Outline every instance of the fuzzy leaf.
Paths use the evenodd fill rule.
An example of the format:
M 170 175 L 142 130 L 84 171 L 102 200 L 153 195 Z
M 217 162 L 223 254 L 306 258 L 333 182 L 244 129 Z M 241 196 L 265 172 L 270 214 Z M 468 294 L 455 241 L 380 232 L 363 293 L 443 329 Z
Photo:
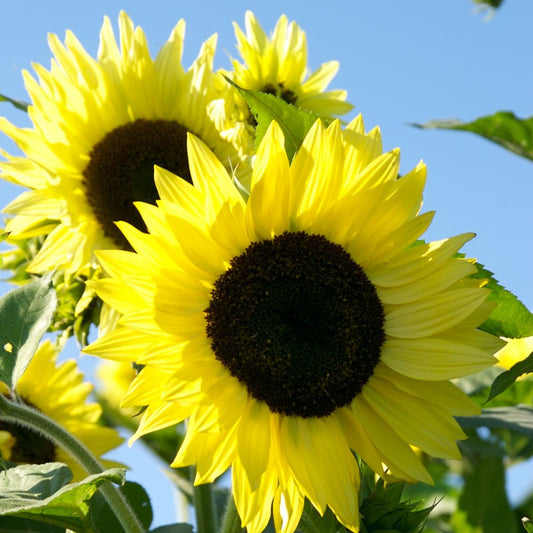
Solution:
M 228 80 L 245 100 L 249 107 L 257 122 L 256 131 L 256 146 L 260 143 L 266 132 L 271 121 L 274 120 L 280 125 L 285 137 L 285 148 L 290 161 L 297 150 L 311 127 L 319 117 L 313 112 L 299 108 L 286 102 L 281 98 L 274 95 L 258 91 L 249 90 L 241 88 L 230 80 Z
M 527 337 L 533 335 L 533 315 L 521 301 L 512 293 L 499 284 L 499 282 L 493 277 L 493 273 L 486 269 L 481 264 L 476 263 L 478 272 L 472 275 L 473 278 L 482 279 L 489 281 L 484 285 L 492 291 L 487 300 L 498 303 L 489 317 L 479 328 L 494 335 L 512 338 L 518 338 Z
M 28 109 L 29 104 L 20 100 L 13 99 L 7 96 L 0 94 L 0 102 L 4 101 L 10 103 L 17 108 L 22 111 L 27 112 L 27 107 Z
M 15 388 L 19 379 L 26 369 L 38 346 L 41 339 L 51 323 L 57 300 L 50 276 L 44 276 L 39 279 L 9 292 L 0 299 L 0 380 L 4 382 L 11 388 Z
M 492 384 L 486 403 L 505 391 L 510 386 L 522 375 L 533 372 L 533 351 L 527 358 L 515 364 L 508 370 L 497 376 Z
M 525 405 L 518 405 L 514 406 L 506 406 L 484 409 L 480 415 L 469 417 L 456 417 L 462 428 L 477 428 L 481 427 L 494 428 L 506 428 L 527 436 L 533 439 L 533 408 Z
M 413 126 L 424 129 L 442 129 L 468 131 L 479 135 L 489 140 L 498 144 L 508 150 L 527 159 L 533 160 L 533 117 L 529 117 L 525 119 L 521 119 L 515 116 L 513 112 L 501 111 L 492 115 L 481 117 L 469 123 L 464 123 L 458 120 L 437 120 L 431 121 L 425 124 L 413 124 Z
M 89 502 L 101 483 L 107 481 L 122 483 L 124 479 L 124 469 L 110 469 L 100 474 L 90 476 L 78 483 L 67 484 L 71 476 L 69 469 L 60 463 L 48 463 L 43 465 L 25 465 L 14 467 L 0 473 L 0 516 L 19 517 L 25 519 L 34 520 L 80 532 L 85 532 L 90 524 Z
M 140 522 L 147 532 L 153 518 L 153 514 L 149 496 L 141 485 L 133 482 L 127 482 L 122 485 L 121 490 L 131 507 L 135 512 Z M 121 526 L 116 516 L 100 493 L 96 493 L 91 503 L 91 513 L 92 521 L 99 533 L 114 533 L 121 530 Z

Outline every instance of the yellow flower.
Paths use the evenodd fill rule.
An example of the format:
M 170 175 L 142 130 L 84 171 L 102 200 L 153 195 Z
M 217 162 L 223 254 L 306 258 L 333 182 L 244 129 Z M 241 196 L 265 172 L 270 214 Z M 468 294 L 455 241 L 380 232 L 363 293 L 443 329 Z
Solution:
M 383 154 L 379 130 L 366 134 L 360 117 L 341 130 L 338 120 L 326 129 L 318 120 L 289 164 L 280 127 L 273 122 L 258 149 L 248 203 L 237 193 L 226 170 L 204 143 L 190 135 L 188 151 L 194 187 L 158 168 L 155 180 L 161 197 L 157 207 L 137 203 L 149 231 L 148 235 L 123 222 L 119 225 L 135 251 L 105 251 L 97 254 L 108 277 L 93 284 L 101 298 L 123 315 L 117 329 L 88 346 L 86 352 L 120 361 L 132 360 L 144 366 L 133 382 L 122 405 L 147 405 L 136 436 L 187 420 L 186 438 L 171 466 L 197 465 L 196 483 L 211 482 L 231 466 L 234 498 L 243 525 L 253 533 L 262 532 L 272 514 L 278 531 L 292 533 L 298 524 L 306 497 L 321 514 L 329 506 L 343 525 L 357 532 L 359 473 L 353 449 L 381 476 L 432 482 L 411 445 L 439 458 L 460 458 L 456 440 L 465 436 L 452 416 L 478 413 L 478 408 L 448 380 L 491 367 L 500 340 L 476 329 L 492 309 L 485 302 L 488 292 L 468 277 L 477 270 L 469 261 L 454 256 L 472 233 L 425 244 L 415 244 L 432 220 L 432 213 L 419 214 L 426 172 L 422 163 L 398 180 L 399 150 Z
M 186 150 L 186 133 L 193 132 L 203 140 L 229 168 L 235 169 L 242 181 L 248 172 L 243 149 L 250 143 L 243 129 L 226 115 L 228 96 L 216 87 L 212 66 L 217 36 L 209 38 L 188 71 L 181 64 L 185 22 L 180 20 L 155 58 L 151 58 L 145 34 L 123 11 L 119 16 L 120 46 L 116 42 L 109 18 L 103 21 L 97 60 L 91 57 L 71 32 L 67 31 L 64 46 L 55 34 L 48 38 L 54 57 L 50 70 L 34 64 L 37 80 L 24 71 L 25 84 L 32 102 L 28 112 L 34 128 L 19 128 L 0 118 L 0 130 L 15 140 L 25 156 L 10 156 L 0 166 L 4 178 L 30 189 L 8 205 L 3 212 L 13 216 L 7 223 L 6 229 L 14 239 L 47 234 L 46 241 L 28 268 L 30 272 L 39 273 L 60 267 L 72 273 L 85 274 L 95 264 L 93 251 L 100 248 L 120 248 L 128 244 L 113 223 L 117 220 L 126 220 L 141 228 L 145 226 L 131 202 L 139 200 L 155 204 L 157 193 L 153 181 L 154 162 L 190 181 Z
M 125 363 L 113 361 L 103 361 L 98 366 L 96 370 L 97 384 L 97 389 L 98 397 L 106 401 L 110 407 L 117 410 L 120 408 L 120 404 L 133 380 L 136 375 L 136 371 L 131 363 Z M 135 412 L 132 408 L 128 414 L 132 414 Z
M 498 360 L 498 365 L 506 369 L 510 369 L 515 364 L 521 361 L 530 355 L 533 351 L 533 336 L 523 338 L 504 338 L 506 345 L 494 355 Z
M 24 402 L 40 411 L 58 423 L 89 448 L 92 452 L 98 458 L 121 444 L 123 440 L 115 430 L 98 424 L 102 410 L 99 404 L 86 402 L 93 386 L 83 381 L 83 376 L 77 369 L 76 363 L 73 359 L 56 366 L 57 353 L 54 347 L 49 341 L 45 341 L 39 347 L 35 355 L 17 384 L 17 393 Z M 69 454 L 44 437 L 28 429 L 8 423 L 0 422 L 0 452 L 3 459 L 19 464 L 38 464 L 57 461 L 67 464 L 73 472 L 75 482 L 83 479 L 87 474 L 72 458 Z M 0 381 L 0 394 L 8 394 L 8 387 Z M 118 466 L 115 462 L 105 460 L 101 462 L 107 466 Z
M 294 22 L 289 23 L 285 14 L 280 17 L 270 39 L 266 34 L 251 11 L 247 11 L 245 17 L 246 34 L 234 23 L 237 47 L 243 61 L 232 60 L 234 71 L 225 73 L 239 86 L 251 90 L 258 90 L 274 94 L 299 107 L 311 110 L 327 120 L 347 113 L 354 107 L 346 101 L 347 92 L 343 90 L 325 90 L 339 69 L 338 61 L 329 61 L 309 75 L 307 63 L 307 45 L 305 32 Z

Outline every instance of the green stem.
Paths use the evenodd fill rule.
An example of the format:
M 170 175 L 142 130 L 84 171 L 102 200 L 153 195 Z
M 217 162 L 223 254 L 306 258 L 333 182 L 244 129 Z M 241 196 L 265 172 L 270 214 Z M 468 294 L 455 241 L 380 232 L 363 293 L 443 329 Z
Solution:
M 201 484 L 193 487 L 193 501 L 195 512 L 198 533 L 217 533 L 218 528 L 216 508 L 214 498 L 212 484 Z M 194 476 L 194 469 L 191 467 L 191 475 Z
M 86 472 L 90 475 L 103 473 L 104 469 L 87 447 L 49 417 L 42 413 L 25 405 L 10 401 L 0 393 L 0 420 L 23 426 L 44 435 L 71 455 Z M 121 491 L 111 483 L 103 483 L 99 489 L 122 526 L 124 533 L 145 533 L 144 529 Z
M 242 529 L 240 518 L 237 511 L 234 500 L 233 495 L 229 493 L 227 505 L 220 533 L 240 533 Z

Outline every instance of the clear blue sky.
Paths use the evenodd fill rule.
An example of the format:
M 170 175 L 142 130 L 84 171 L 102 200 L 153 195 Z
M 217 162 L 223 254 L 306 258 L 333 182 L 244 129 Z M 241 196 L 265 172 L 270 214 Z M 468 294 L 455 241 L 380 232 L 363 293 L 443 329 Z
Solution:
M 201 43 L 215 31 L 219 35 L 216 67 L 229 67 L 228 54 L 236 56 L 232 20 L 243 26 L 245 9 L 252 9 L 266 30 L 270 31 L 281 13 L 298 22 L 308 34 L 310 68 L 316 68 L 323 62 L 336 58 L 342 66 L 331 87 L 348 89 L 349 99 L 364 116 L 367 127 L 381 126 L 386 149 L 401 147 L 403 173 L 423 159 L 429 167 L 424 209 L 438 211 L 427 238 L 439 239 L 467 231 L 477 232 L 477 237 L 464 250 L 494 271 L 499 280 L 521 298 L 528 307 L 533 309 L 533 286 L 531 282 L 533 209 L 533 164 L 469 133 L 416 130 L 407 124 L 439 118 L 458 118 L 469 120 L 501 110 L 511 110 L 523 117 L 533 115 L 533 41 L 530 36 L 533 7 L 530 0 L 507 0 L 490 20 L 478 13 L 470 0 L 450 0 L 443 2 L 382 0 L 378 1 L 346 0 L 327 3 L 316 0 L 284 2 L 273 0 L 262 3 L 212 0 L 196 2 L 162 0 L 118 2 L 114 0 L 85 2 L 24 0 L 4 3 L 0 13 L 0 92 L 15 98 L 26 99 L 20 71 L 35 61 L 49 67 L 51 54 L 45 41 L 48 31 L 63 37 L 66 29 L 71 29 L 90 53 L 95 55 L 103 16 L 108 14 L 115 25 L 119 11 L 123 9 L 146 31 L 153 54 L 158 50 L 179 18 L 187 20 L 184 61 L 187 67 L 198 52 Z M 151 477 L 149 489 L 156 507 L 155 525 L 172 522 L 171 498 L 157 489 L 162 483 L 150 464 L 132 475 L 143 483 Z M 0 103 L 0 113 L 19 125 L 27 124 L 25 114 Z M 2 207 L 20 191 L 0 182 L 0 203 Z M 509 487 L 513 494 L 522 483 L 519 476 L 512 479 Z M 13 151 L 13 145 L 0 135 L 0 147 Z

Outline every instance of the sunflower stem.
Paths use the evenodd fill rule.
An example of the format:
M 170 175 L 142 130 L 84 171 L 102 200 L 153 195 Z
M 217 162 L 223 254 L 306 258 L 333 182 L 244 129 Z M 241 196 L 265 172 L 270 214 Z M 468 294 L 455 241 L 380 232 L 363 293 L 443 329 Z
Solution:
M 220 533 L 240 533 L 242 529 L 240 518 L 238 514 L 232 493 L 230 493 L 228 497 L 227 505 Z
M 198 533 L 217 533 L 218 528 L 217 521 L 217 515 L 213 492 L 213 488 L 211 484 L 204 484 L 193 487 L 193 500 L 195 511 L 197 527 Z
M 0 421 L 20 425 L 45 436 L 57 445 L 61 447 L 72 456 L 77 463 L 90 475 L 103 473 L 104 469 L 88 448 L 48 416 L 30 407 L 9 400 L 0 393 Z M 99 489 L 112 511 L 123 528 L 124 533 L 145 533 L 145 530 L 123 494 L 114 484 L 106 482 L 101 485 Z

